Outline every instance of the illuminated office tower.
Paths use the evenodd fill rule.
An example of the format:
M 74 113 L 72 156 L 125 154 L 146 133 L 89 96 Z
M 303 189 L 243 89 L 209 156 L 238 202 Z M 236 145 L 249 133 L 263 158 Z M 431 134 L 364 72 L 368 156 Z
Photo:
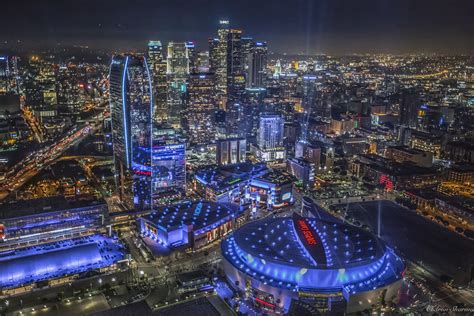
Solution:
M 145 57 L 131 54 L 117 55 L 113 57 L 110 69 L 110 102 L 112 126 L 112 135 L 117 193 L 124 206 L 130 209 L 143 210 L 151 207 L 151 181 L 152 177 L 151 162 L 152 130 L 152 106 L 153 102 L 151 77 Z
M 215 79 L 214 74 L 204 73 L 197 74 L 191 74 L 188 87 L 188 106 L 186 118 L 187 123 L 186 126 L 189 136 L 190 142 L 196 144 L 206 144 L 213 143 L 215 139 L 215 133 L 216 131 L 213 117 L 216 109 L 216 98 Z
M 304 75 L 302 82 L 302 109 L 303 113 L 301 113 L 300 118 L 300 124 L 301 128 L 300 137 L 299 137 L 301 141 L 306 141 L 307 137 L 309 120 L 315 108 L 316 104 L 316 76 L 312 75 Z
M 245 77 L 242 62 L 242 50 L 241 39 L 242 31 L 240 30 L 232 29 L 228 31 L 227 60 L 227 112 L 229 132 L 237 135 L 242 128 L 243 108 L 243 101 L 245 93 Z
M 284 119 L 279 115 L 265 114 L 260 116 L 259 128 L 256 145 L 251 146 L 251 151 L 258 160 L 263 161 L 269 161 L 282 160 L 286 158 L 286 152 L 283 144 L 284 130 Z
M 160 41 L 149 41 L 148 46 L 148 60 L 152 79 L 154 100 L 153 109 L 154 116 L 153 119 L 157 122 L 163 122 L 167 121 L 168 117 L 167 94 L 167 89 L 166 74 L 167 64 L 163 54 L 163 48 Z
M 189 74 L 189 62 L 188 49 L 186 43 L 181 43 L 171 42 L 168 44 L 167 65 L 168 102 L 169 114 L 169 121 L 173 127 L 177 128 L 181 127 L 181 120 L 186 106 L 185 102 L 186 98 L 187 82 Z
M 256 41 L 252 46 L 247 56 L 247 60 L 246 65 L 247 65 L 246 74 L 247 75 L 246 82 L 246 88 L 265 88 L 266 71 L 267 63 L 267 46 L 266 42 L 260 42 Z
M 228 59 L 228 35 L 230 30 L 229 27 L 229 20 L 221 20 L 219 23 L 218 35 L 217 42 L 213 42 L 215 51 L 215 59 L 213 59 L 214 65 L 211 67 L 216 76 L 216 82 L 218 90 L 218 93 L 224 96 L 227 96 L 227 92 L 228 66 L 227 67 Z
M 19 57 L 11 56 L 0 55 L 0 93 L 18 93 L 18 76 L 19 78 L 17 63 Z
M 193 41 L 189 41 L 185 43 L 188 52 L 189 66 L 189 73 L 196 73 L 198 72 L 197 67 L 198 69 L 198 53 L 196 50 L 196 46 L 194 42 Z
M 242 54 L 242 68 L 247 77 L 247 73 L 249 66 L 249 55 L 250 55 L 255 44 L 255 43 L 252 37 L 246 37 L 242 36 L 241 39 L 241 44 L 242 50 L 241 48 Z
M 10 73 L 9 68 L 8 56 L 0 56 L 0 93 L 4 93 L 8 92 L 9 88 Z
M 202 52 L 198 52 L 197 57 L 197 62 L 196 60 L 197 66 L 197 73 L 207 73 L 211 72 L 210 69 L 210 58 L 209 53 L 208 51 L 204 51 Z
M 259 146 L 264 149 L 270 149 L 279 147 L 283 146 L 283 141 L 284 121 L 282 117 L 278 115 L 261 115 L 260 120 L 259 128 L 259 132 L 257 142 Z
M 216 83 L 217 81 L 217 70 L 219 67 L 219 50 L 218 50 L 220 42 L 218 38 L 210 38 L 208 39 L 209 51 L 209 72 L 215 73 L 216 75 Z
M 184 194 L 186 186 L 186 166 L 185 162 L 186 142 L 184 138 L 176 132 L 173 128 L 161 126 L 157 126 L 153 131 L 152 167 L 153 173 L 152 185 L 153 199 L 158 200 L 162 199 L 164 195 L 169 195 L 169 193 L 180 193 Z

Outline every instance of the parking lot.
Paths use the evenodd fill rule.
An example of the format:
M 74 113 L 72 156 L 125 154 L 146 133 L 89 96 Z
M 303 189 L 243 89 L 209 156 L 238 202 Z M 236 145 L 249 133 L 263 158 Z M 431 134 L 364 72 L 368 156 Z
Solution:
M 442 227 L 413 212 L 390 201 L 385 200 L 347 204 L 347 217 L 351 220 L 368 226 L 373 232 L 377 233 L 379 210 L 380 212 L 380 237 L 389 244 L 395 246 L 404 257 L 421 265 L 438 276 L 446 275 L 455 278 L 456 282 L 466 283 L 470 277 L 474 255 L 474 242 Z

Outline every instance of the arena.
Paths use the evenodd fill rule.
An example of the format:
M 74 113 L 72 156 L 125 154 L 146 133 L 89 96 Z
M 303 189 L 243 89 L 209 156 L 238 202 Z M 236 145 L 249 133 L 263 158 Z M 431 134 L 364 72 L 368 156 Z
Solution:
M 376 304 L 393 300 L 397 295 L 405 270 L 404 262 L 387 245 L 367 231 L 346 224 L 313 218 L 302 217 L 295 213 L 291 218 L 269 218 L 247 224 L 237 230 L 222 242 L 222 251 L 225 273 L 230 284 L 254 303 L 255 307 L 263 312 L 287 313 L 293 301 L 305 301 L 321 311 L 337 311 L 349 313 L 365 310 Z

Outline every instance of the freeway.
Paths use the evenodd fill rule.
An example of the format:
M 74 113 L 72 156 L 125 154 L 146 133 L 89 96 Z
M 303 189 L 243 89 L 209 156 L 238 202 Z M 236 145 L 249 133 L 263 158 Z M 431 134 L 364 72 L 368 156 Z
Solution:
M 45 167 L 53 162 L 57 159 L 70 147 L 83 139 L 84 137 L 93 132 L 101 125 L 99 124 L 93 124 L 86 122 L 82 126 L 74 128 L 65 136 L 49 146 L 42 149 L 36 152 L 31 153 L 9 170 L 6 174 L 5 179 L 0 182 L 0 200 L 5 198 L 12 192 L 19 189 L 21 186 Z M 103 116 L 102 112 L 91 118 L 91 121 L 99 122 Z

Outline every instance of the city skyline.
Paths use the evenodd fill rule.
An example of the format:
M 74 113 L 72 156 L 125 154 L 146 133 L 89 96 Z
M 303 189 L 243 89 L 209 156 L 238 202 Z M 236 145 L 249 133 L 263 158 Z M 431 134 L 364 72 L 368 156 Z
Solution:
M 474 55 L 392 54 L 398 51 L 470 51 L 472 44 L 470 6 L 461 0 L 455 6 L 436 0 L 361 0 L 231 1 L 81 1 L 75 4 L 52 0 L 23 6 L 12 2 L 0 14 L 0 28 L 9 36 L 25 36 L 26 42 L 0 41 L 0 316 L 43 315 L 145 316 L 160 315 L 230 316 L 239 315 L 335 316 L 432 314 L 437 310 L 474 313 Z M 355 54 L 349 52 L 386 50 L 391 54 Z M 340 51 L 341 55 L 314 53 Z M 39 42 L 45 49 L 32 48 Z
M 196 41 L 199 47 L 205 47 L 207 39 L 213 35 L 218 19 L 229 19 L 233 27 L 243 28 L 245 33 L 257 39 L 264 38 L 269 44 L 270 52 L 294 54 L 322 54 L 383 53 L 408 54 L 413 53 L 472 54 L 474 50 L 472 39 L 474 24 L 469 14 L 474 9 L 471 1 L 464 0 L 456 1 L 456 5 L 449 5 L 444 1 L 397 1 L 387 0 L 383 1 L 367 0 L 354 2 L 301 0 L 293 2 L 275 1 L 270 5 L 263 1 L 241 1 L 237 2 L 175 1 L 169 3 L 110 1 L 97 2 L 83 1 L 72 13 L 62 1 L 50 0 L 46 2 L 27 1 L 21 5 L 11 2 L 4 6 L 4 17 L 0 22 L 1 48 L 29 49 L 37 47 L 82 45 L 100 49 L 119 50 L 144 49 L 142 43 L 149 40 L 158 39 L 165 43 L 173 41 Z

